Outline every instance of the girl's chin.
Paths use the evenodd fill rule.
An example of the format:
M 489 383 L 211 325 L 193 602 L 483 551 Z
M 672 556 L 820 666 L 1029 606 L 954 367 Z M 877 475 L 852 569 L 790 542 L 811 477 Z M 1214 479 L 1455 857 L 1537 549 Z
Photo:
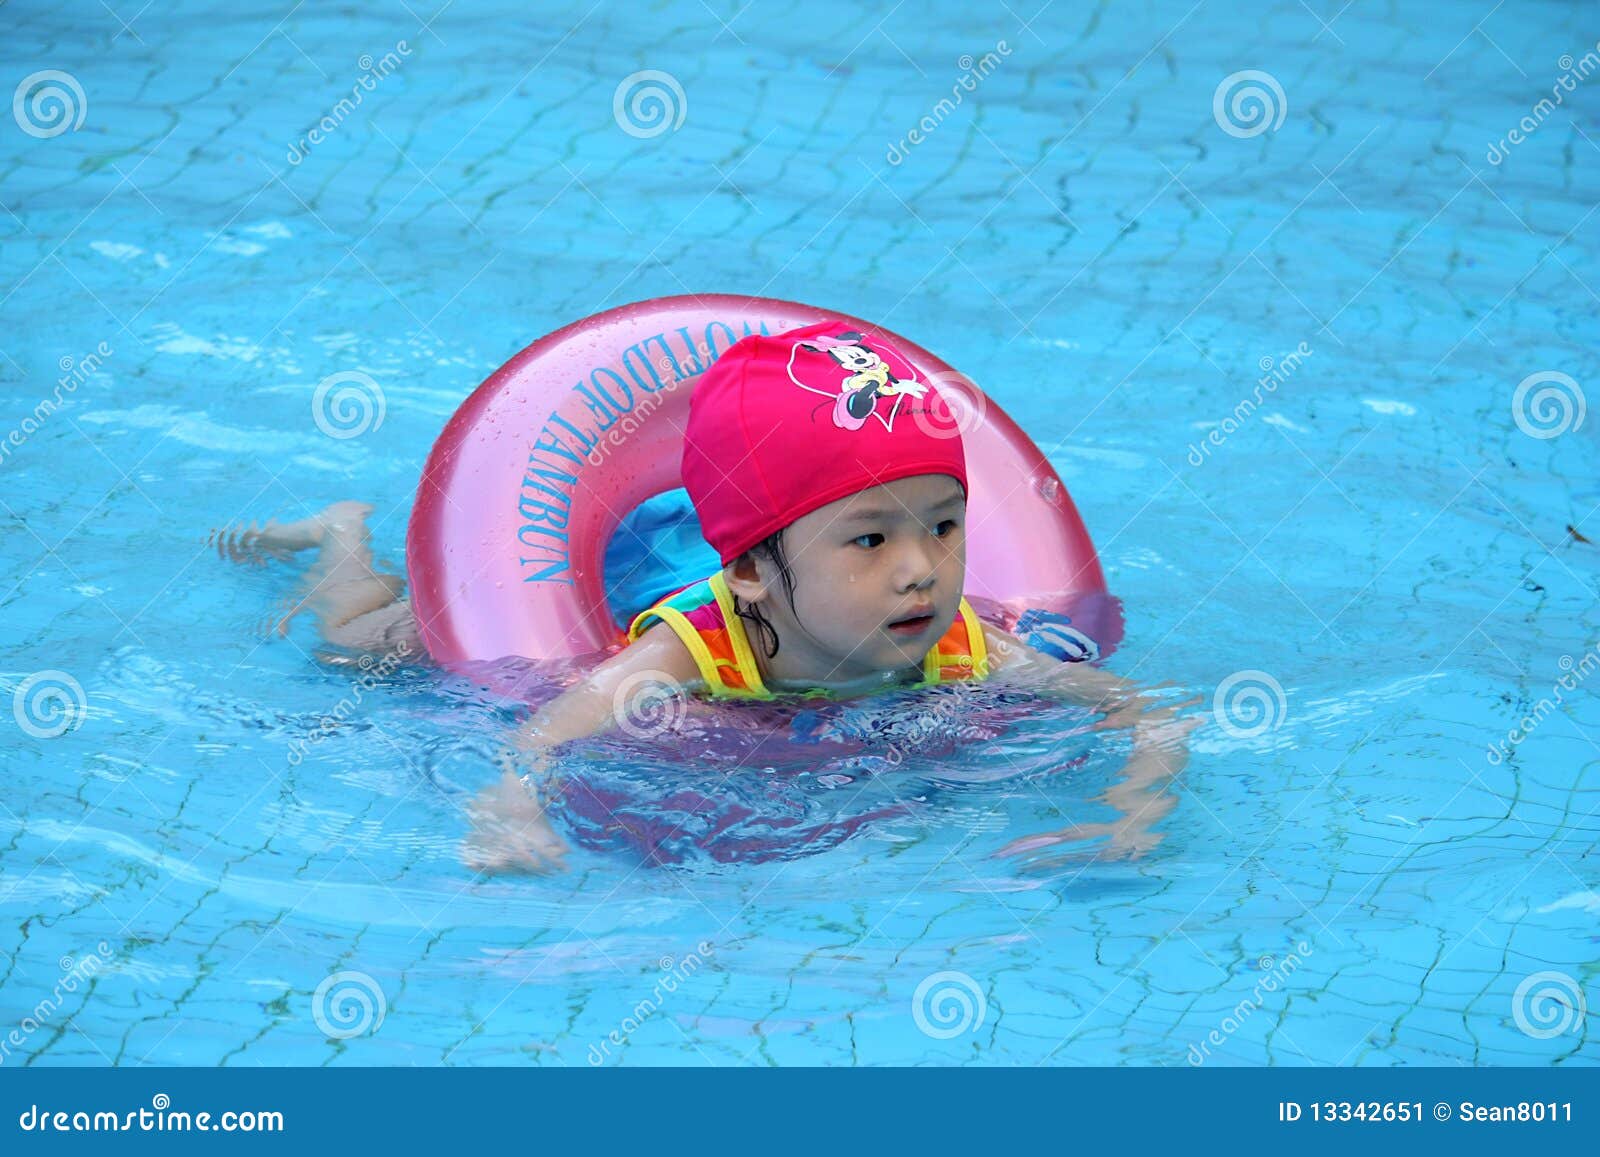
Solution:
M 891 653 L 883 657 L 882 661 L 867 669 L 858 669 L 852 674 L 841 673 L 825 681 L 829 687 L 860 691 L 865 691 L 919 678 L 921 674 L 921 653 L 914 655 L 896 655 Z

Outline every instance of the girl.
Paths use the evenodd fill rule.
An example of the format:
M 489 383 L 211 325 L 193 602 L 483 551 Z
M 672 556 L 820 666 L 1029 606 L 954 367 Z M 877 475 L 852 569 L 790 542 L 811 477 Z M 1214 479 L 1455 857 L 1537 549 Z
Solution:
M 1106 714 L 1097 727 L 1132 727 L 1134 747 L 1122 781 L 1103 796 L 1124 815 L 1116 822 L 1026 838 L 1001 850 L 1005 855 L 1090 836 L 1110 836 L 1110 852 L 1137 855 L 1155 844 L 1147 829 L 1173 807 L 1173 799 L 1146 791 L 1178 774 L 1186 759 L 1184 736 L 1198 721 L 1174 718 L 1178 706 L 1155 707 L 1132 683 L 1084 664 L 1062 664 L 977 618 L 964 596 L 967 473 L 960 437 L 932 384 L 873 393 L 871 408 L 841 416 L 838 398 L 850 396 L 851 367 L 823 353 L 844 343 L 879 353 L 893 347 L 838 323 L 826 322 L 774 336 L 753 335 L 736 343 L 706 371 L 692 394 L 682 460 L 683 483 L 722 569 L 658 601 L 631 620 L 627 646 L 544 706 L 515 734 L 499 783 L 476 800 L 462 859 L 478 871 L 560 868 L 565 846 L 549 825 L 532 771 L 550 772 L 548 753 L 559 743 L 592 735 L 637 711 L 639 697 L 689 690 L 716 698 L 770 699 L 779 694 L 848 697 L 896 687 L 985 678 L 1001 671 Z M 344 502 L 309 520 L 219 537 L 219 549 L 245 555 L 319 546 L 308 594 L 279 627 L 308 605 L 317 613 L 325 640 L 367 652 L 420 645 L 396 579 L 373 571 L 364 519 L 370 508 Z

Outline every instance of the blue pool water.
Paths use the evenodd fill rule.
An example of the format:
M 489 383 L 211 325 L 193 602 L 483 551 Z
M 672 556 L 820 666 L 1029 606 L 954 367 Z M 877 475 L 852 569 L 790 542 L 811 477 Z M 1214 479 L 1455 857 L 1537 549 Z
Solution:
M 1086 6 L 704 4 L 101 4 L 14 0 L 0 9 L 0 91 L 54 86 L 69 106 L 0 108 L 0 398 L 4 399 L 3 781 L 0 803 L 0 1064 L 229 1064 L 1591 1064 L 1600 1058 L 1600 757 L 1597 427 L 1576 412 L 1598 379 L 1600 75 L 1534 111 L 1600 40 L 1593 8 L 1559 3 L 1138 3 Z M 1117 781 L 1129 740 L 998 684 L 772 718 L 770 708 L 692 712 L 672 752 L 610 736 L 571 753 L 570 870 L 554 877 L 475 879 L 455 861 L 464 801 L 493 778 L 490 758 L 515 711 L 466 680 L 408 667 L 362 693 L 352 671 L 316 664 L 310 625 L 266 633 L 296 589 L 291 566 L 231 567 L 204 545 L 212 526 L 370 500 L 379 554 L 399 567 L 412 492 L 432 438 L 476 383 L 539 334 L 606 307 L 691 290 L 805 300 L 880 321 L 965 369 L 1044 446 L 1080 506 L 1128 619 L 1112 671 L 1203 698 L 1208 717 L 1146 856 L 1112 861 L 1066 845 L 1000 859 L 1009 841 L 1112 815 L 1095 797 Z M 332 437 L 312 418 L 315 387 L 341 372 L 367 375 L 386 403 L 357 437 Z M 663 133 L 616 96 L 624 80 L 652 69 L 682 89 Z M 1281 91 L 1267 125 L 1215 98 L 1227 76 L 1264 71 Z M 52 679 L 70 713 L 49 715 Z

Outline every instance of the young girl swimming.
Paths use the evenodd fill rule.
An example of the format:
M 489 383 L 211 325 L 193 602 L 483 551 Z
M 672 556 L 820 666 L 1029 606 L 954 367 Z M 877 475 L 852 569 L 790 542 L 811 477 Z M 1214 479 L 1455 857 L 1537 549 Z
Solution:
M 1158 706 L 1135 684 L 1082 663 L 1063 664 L 978 618 L 964 597 L 967 475 L 961 439 L 932 384 L 898 380 L 885 371 L 872 336 L 828 321 L 774 336 L 753 335 L 736 343 L 706 371 L 692 393 L 682 459 L 682 481 L 722 569 L 652 604 L 629 623 L 628 645 L 536 712 L 514 736 L 499 783 L 475 800 L 463 860 L 480 871 L 559 868 L 566 847 L 548 823 L 536 783 L 554 778 L 548 755 L 558 744 L 598 733 L 627 716 L 634 697 L 674 689 L 722 699 L 771 699 L 781 695 L 846 698 L 894 688 L 988 678 L 998 673 L 1106 714 L 1097 727 L 1131 727 L 1135 744 L 1122 780 L 1103 797 L 1124 813 L 1121 821 L 1030 837 L 1001 851 L 1022 852 L 1069 840 L 1109 835 L 1108 853 L 1137 855 L 1157 842 L 1147 831 L 1174 803 L 1147 790 L 1179 773 L 1186 759 L 1184 736 L 1198 721 L 1174 717 L 1178 706 Z M 219 549 L 241 555 L 321 548 L 307 579 L 311 590 L 279 628 L 302 609 L 313 609 L 326 642 L 356 651 L 423 651 L 398 579 L 373 569 L 363 504 L 340 502 L 311 519 L 219 536 Z M 799 350 L 824 351 L 831 357 L 811 360 L 805 381 L 793 372 Z M 815 377 L 818 359 L 833 367 L 832 380 Z

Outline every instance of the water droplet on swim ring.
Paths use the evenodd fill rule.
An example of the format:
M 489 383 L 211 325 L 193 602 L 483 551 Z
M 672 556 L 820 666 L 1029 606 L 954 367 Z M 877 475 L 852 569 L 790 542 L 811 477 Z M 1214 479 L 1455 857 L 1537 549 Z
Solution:
M 1041 496 L 1048 502 L 1053 504 L 1058 502 L 1061 488 L 1059 482 L 1056 478 L 1047 476 L 1039 480 L 1037 488 Z

